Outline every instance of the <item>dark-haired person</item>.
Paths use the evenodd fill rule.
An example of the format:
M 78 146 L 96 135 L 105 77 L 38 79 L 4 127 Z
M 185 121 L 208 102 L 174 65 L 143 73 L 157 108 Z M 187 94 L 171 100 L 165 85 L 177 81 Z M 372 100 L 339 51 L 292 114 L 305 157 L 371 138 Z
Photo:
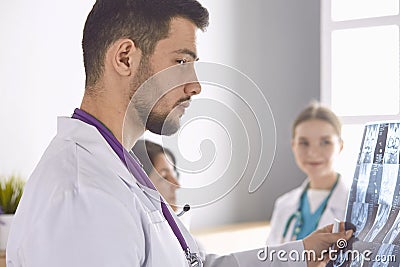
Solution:
M 194 239 L 161 198 L 159 193 L 129 151 L 146 129 L 158 134 L 172 134 L 180 128 L 180 120 L 192 97 L 200 93 L 201 89 L 196 77 L 192 63 L 198 59 L 196 49 L 196 30 L 205 28 L 208 23 L 208 11 L 194 0 L 97 0 L 87 18 L 83 34 L 83 50 L 86 79 L 85 93 L 80 108 L 75 110 L 72 117 L 59 118 L 56 137 L 52 141 L 29 179 L 11 227 L 6 254 L 8 267 L 158 267 L 165 266 L 172 267 L 203 266 L 212 267 L 255 266 L 298 266 L 313 265 L 314 261 L 281 261 L 275 256 L 267 261 L 260 261 L 257 256 L 258 250 L 236 253 L 226 256 L 200 255 Z M 314 250 L 317 255 L 341 238 L 350 238 L 351 232 L 329 233 L 333 227 L 326 227 L 310 235 L 302 241 L 293 242 L 274 248 L 288 252 Z M 172 72 L 162 76 L 167 83 L 157 80 L 149 84 L 147 79 L 163 70 Z M 173 89 L 166 91 L 159 87 L 171 85 Z
M 176 199 L 176 191 L 179 187 L 178 174 L 176 170 L 176 158 L 170 150 L 148 140 L 138 140 L 132 149 L 132 151 L 136 156 L 142 165 L 144 170 L 157 189 L 157 190 L 171 206 L 174 211 L 177 212 Z

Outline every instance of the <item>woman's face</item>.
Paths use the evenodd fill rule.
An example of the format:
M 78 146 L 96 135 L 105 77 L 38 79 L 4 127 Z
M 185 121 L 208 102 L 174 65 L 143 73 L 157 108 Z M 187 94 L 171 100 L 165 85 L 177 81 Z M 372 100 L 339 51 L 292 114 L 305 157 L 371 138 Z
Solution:
M 149 176 L 149 177 L 159 192 L 172 207 L 176 212 L 176 207 L 174 206 L 176 203 L 176 191 L 179 187 L 179 184 L 177 174 L 174 168 L 172 160 L 164 154 L 158 154 L 154 159 L 154 167 Z
M 316 119 L 312 119 L 300 123 L 296 126 L 294 136 L 292 140 L 292 148 L 298 167 L 311 178 L 329 175 L 335 172 L 333 168 L 333 163 L 336 158 L 342 149 L 343 144 L 332 125 L 324 120 Z

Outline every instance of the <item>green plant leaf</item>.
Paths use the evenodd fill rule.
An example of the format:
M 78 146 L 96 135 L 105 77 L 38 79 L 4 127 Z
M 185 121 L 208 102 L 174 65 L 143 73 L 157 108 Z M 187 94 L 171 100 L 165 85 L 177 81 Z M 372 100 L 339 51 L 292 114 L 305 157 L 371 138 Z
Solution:
M 14 214 L 16 210 L 22 195 L 25 182 L 22 178 L 18 176 L 13 175 L 7 178 L 3 177 L 0 178 L 0 205 L 2 210 L 4 214 Z

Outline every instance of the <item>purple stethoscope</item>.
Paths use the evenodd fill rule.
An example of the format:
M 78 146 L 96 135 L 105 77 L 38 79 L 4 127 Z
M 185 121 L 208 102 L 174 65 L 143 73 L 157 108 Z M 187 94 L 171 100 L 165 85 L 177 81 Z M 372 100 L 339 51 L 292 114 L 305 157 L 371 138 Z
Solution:
M 128 169 L 138 182 L 143 185 L 156 191 L 156 189 L 142 168 L 132 155 L 124 149 L 122 145 L 111 132 L 107 127 L 91 115 L 80 109 L 76 108 L 72 117 L 72 118 L 80 120 L 86 123 L 95 127 L 111 147 Z M 195 267 L 203 267 L 203 263 L 200 256 L 195 253 L 192 253 L 183 236 L 172 215 L 167 206 L 161 197 L 161 206 L 162 212 L 167 221 L 180 244 L 185 254 L 187 260 L 190 266 Z

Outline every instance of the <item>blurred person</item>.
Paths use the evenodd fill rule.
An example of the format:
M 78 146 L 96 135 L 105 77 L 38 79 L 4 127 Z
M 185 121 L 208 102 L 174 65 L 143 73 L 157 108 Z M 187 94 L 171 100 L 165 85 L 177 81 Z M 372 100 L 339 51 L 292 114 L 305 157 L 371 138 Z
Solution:
M 292 126 L 292 135 L 291 146 L 298 167 L 307 175 L 307 179 L 300 186 L 278 198 L 275 203 L 270 225 L 270 233 L 267 239 L 267 244 L 272 245 L 283 243 L 290 240 L 297 240 L 302 239 L 318 228 L 331 223 L 336 219 L 344 220 L 348 194 L 348 190 L 340 174 L 335 171 L 334 162 L 343 148 L 343 141 L 341 137 L 341 124 L 339 119 L 331 110 L 317 102 L 312 102 L 297 116 Z
M 172 152 L 168 149 L 150 141 L 146 140 L 138 140 L 132 150 L 134 154 L 138 159 L 147 175 L 160 193 L 176 213 L 178 208 L 176 205 L 176 191 L 179 187 L 179 176 L 176 167 L 176 159 Z

